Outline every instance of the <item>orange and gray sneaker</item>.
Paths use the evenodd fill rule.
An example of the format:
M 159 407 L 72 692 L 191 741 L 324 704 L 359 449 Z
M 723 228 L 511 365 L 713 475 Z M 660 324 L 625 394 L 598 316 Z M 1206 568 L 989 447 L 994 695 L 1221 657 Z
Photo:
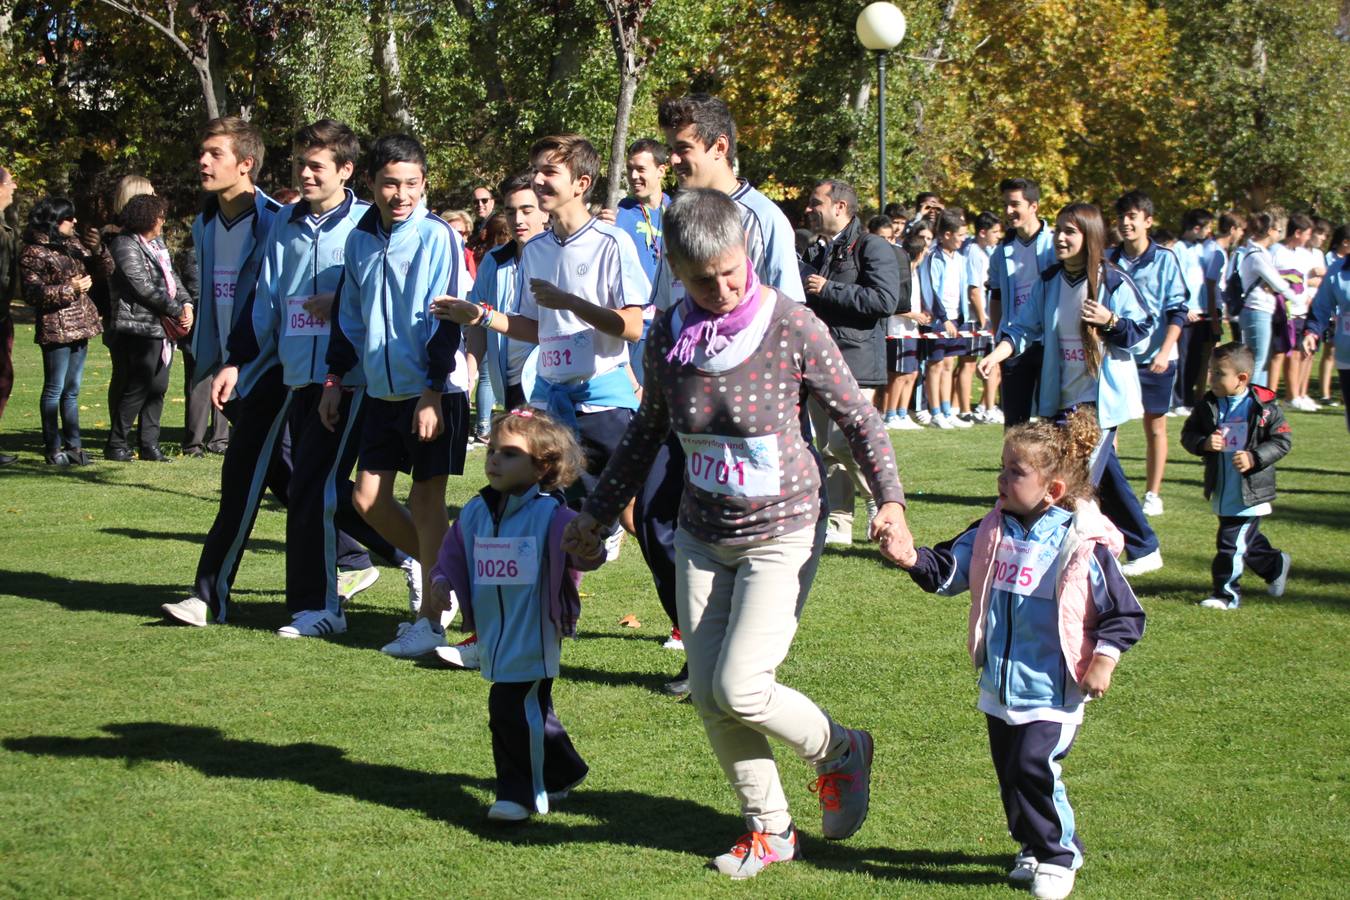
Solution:
M 822 835 L 828 839 L 839 840 L 848 838 L 861 828 L 868 814 L 870 793 L 870 777 L 873 755 L 873 741 L 869 731 L 848 729 L 849 746 L 843 755 L 817 766 L 818 779 L 809 789 L 818 795 L 822 818 Z
M 719 872 L 735 880 L 754 878 L 767 865 L 803 858 L 795 826 L 790 825 L 782 834 L 767 832 L 752 831 L 742 835 L 728 851 L 714 858 L 709 864 Z

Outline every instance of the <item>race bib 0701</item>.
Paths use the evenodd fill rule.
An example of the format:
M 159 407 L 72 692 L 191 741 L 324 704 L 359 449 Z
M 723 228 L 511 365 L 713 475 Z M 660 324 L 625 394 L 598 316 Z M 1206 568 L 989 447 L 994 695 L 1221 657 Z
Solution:
M 536 537 L 491 537 L 475 536 L 474 545 L 472 578 L 475 584 L 496 585 L 531 585 L 536 582 L 539 569 L 539 558 Z
M 731 437 L 703 434 L 681 434 L 680 438 L 686 457 L 686 479 L 689 484 L 707 492 L 729 496 L 748 497 L 780 496 L 781 492 L 780 448 L 778 436 L 773 434 L 753 437 Z
M 1054 597 L 1054 583 L 1053 570 L 1058 553 L 1056 549 L 1041 544 L 1004 537 L 1000 542 L 995 559 L 995 568 L 992 587 L 1021 596 L 1049 599 Z
M 586 377 L 595 373 L 594 331 L 590 329 L 563 335 L 539 336 L 539 370 L 541 375 L 551 381 L 561 381 L 578 375 Z
M 315 316 L 306 310 L 304 305 L 309 295 L 286 297 L 286 308 L 284 328 L 284 335 L 288 337 L 309 337 L 326 335 L 328 331 L 328 322 Z

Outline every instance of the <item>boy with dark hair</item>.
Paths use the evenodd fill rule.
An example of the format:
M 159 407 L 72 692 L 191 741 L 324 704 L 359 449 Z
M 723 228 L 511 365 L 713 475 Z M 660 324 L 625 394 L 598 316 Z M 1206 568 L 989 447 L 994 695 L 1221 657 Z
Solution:
M 202 131 L 199 159 L 200 183 L 208 194 L 191 228 L 200 287 L 191 342 L 195 381 L 213 378 L 224 360 L 231 331 L 241 320 L 256 283 L 266 237 L 281 206 L 254 186 L 263 160 L 263 137 L 255 126 L 234 116 L 210 120 Z M 220 504 L 199 556 L 193 594 L 182 601 L 163 604 L 161 610 L 170 621 L 198 627 L 227 621 L 229 593 L 256 516 L 264 483 L 284 504 L 288 494 L 288 472 L 277 461 L 289 398 L 277 361 L 269 358 L 238 370 L 237 378 L 220 391 L 212 384 L 212 402 L 234 426 L 222 466 Z
M 669 206 L 670 198 L 663 190 L 663 184 L 669 165 L 669 153 L 664 144 L 654 139 L 646 138 L 634 142 L 628 149 L 626 174 L 631 194 L 619 202 L 612 221 L 630 235 L 638 251 L 639 260 L 649 281 L 655 278 L 662 252 L 662 221 L 665 208 Z M 642 358 L 645 347 L 645 338 L 657 308 L 649 303 L 644 312 L 643 338 L 630 346 L 630 364 L 639 383 L 643 380 Z
M 958 332 L 972 321 L 969 290 L 972 283 L 972 269 L 968 257 L 960 251 L 968 235 L 963 211 L 959 206 L 944 209 L 937 218 L 934 247 L 919 269 L 923 309 L 932 318 L 927 331 L 936 337 L 929 338 L 925 383 L 928 409 L 933 427 L 946 430 L 972 427 L 972 423 L 959 418 L 952 412 L 953 374 L 958 357 L 970 355 L 969 339 L 960 337 Z
M 914 216 L 927 222 L 936 235 L 938 218 L 944 209 L 944 205 L 937 193 L 929 192 L 920 192 L 916 195 L 914 203 L 915 211 Z
M 1210 391 L 1189 415 L 1180 437 L 1186 450 L 1205 459 L 1204 493 L 1219 519 L 1217 552 L 1212 564 L 1213 595 L 1199 602 L 1205 608 L 1230 610 L 1239 608 L 1241 597 L 1240 577 L 1248 565 L 1268 583 L 1268 594 L 1278 598 L 1284 593 L 1291 562 L 1290 554 L 1274 549 L 1260 530 L 1261 517 L 1270 515 L 1276 487 L 1275 463 L 1291 450 L 1291 432 L 1272 390 L 1250 384 L 1255 360 L 1251 349 L 1234 341 L 1215 348 L 1210 364 Z
M 387 541 L 420 561 L 424 583 L 449 525 L 444 507 L 447 475 L 462 473 L 469 421 L 460 327 L 437 320 L 430 311 L 434 298 L 462 291 L 463 247 L 458 233 L 426 208 L 427 166 L 423 146 L 409 135 L 397 134 L 380 138 L 371 150 L 365 167 L 375 202 L 348 233 L 332 316 L 334 323 L 326 354 L 327 373 L 317 414 L 331 431 L 340 423 L 347 379 L 364 375 L 366 397 L 353 502 L 359 512 Z M 415 623 L 401 625 L 395 640 L 381 649 L 390 656 L 419 656 L 445 643 L 440 604 L 422 602 Z M 394 482 L 399 471 L 412 473 L 408 507 L 394 499 Z
M 1177 376 L 1178 345 L 1188 314 L 1187 287 L 1177 254 L 1152 239 L 1154 208 L 1151 198 L 1142 190 L 1132 190 L 1121 196 L 1115 205 L 1122 244 L 1108 253 L 1108 259 L 1131 276 L 1152 319 L 1159 324 L 1147 344 L 1135 353 L 1144 410 L 1143 428 L 1146 439 L 1146 490 L 1141 507 L 1146 516 L 1162 515 L 1164 509 L 1160 494 L 1166 465 L 1168 441 L 1166 419 L 1172 405 L 1173 384 Z M 1150 554 L 1145 566 L 1152 566 L 1155 561 Z
M 1195 384 L 1206 354 L 1205 348 L 1211 333 L 1202 321 L 1206 311 L 1207 301 L 1203 260 L 1205 247 L 1213 228 L 1213 214 L 1206 209 L 1192 209 L 1183 214 L 1180 224 L 1180 237 L 1172 242 L 1163 241 L 1155 229 L 1154 238 L 1177 254 L 1188 293 L 1187 316 L 1177 345 L 1178 353 L 1177 377 L 1174 383 L 1172 402 L 1172 413 L 1179 416 L 1188 415 L 1196 397 Z
M 977 331 L 997 332 L 998 324 L 989 316 L 988 286 L 991 257 L 1003 236 L 1002 224 L 995 213 L 984 211 L 975 216 L 973 223 L 975 235 L 967 244 L 963 251 L 968 258 L 971 271 L 971 281 L 969 286 L 970 306 L 977 319 Z M 992 334 L 972 336 L 969 340 L 970 353 L 962 357 L 957 387 L 961 419 L 975 424 L 1002 423 L 1003 418 L 995 402 L 999 384 L 998 371 L 983 379 L 982 405 L 972 410 L 972 389 L 977 361 L 992 350 Z
M 324 118 L 301 128 L 293 135 L 294 167 L 302 199 L 278 213 L 266 240 L 256 288 L 228 343 L 228 359 L 212 386 L 218 395 L 228 395 L 243 366 L 281 362 L 283 382 L 289 390 L 287 420 L 290 470 L 286 544 L 286 602 L 293 621 L 277 631 L 283 638 L 330 636 L 348 630 L 342 603 L 375 582 L 379 574 L 356 539 L 404 570 L 414 611 L 420 603 L 421 574 L 416 560 L 400 553 L 357 514 L 351 503 L 352 485 L 349 476 L 355 461 L 365 402 L 364 379 L 359 367 L 348 376 L 338 413 L 338 426 L 330 431 L 316 413 L 323 391 L 334 294 L 341 278 L 347 237 L 371 207 L 346 188 L 360 153 L 360 142 L 349 126 Z
M 991 321 L 999 323 L 1009 322 L 1027 298 L 1045 270 L 1055 264 L 1053 228 L 1038 215 L 1040 192 L 1037 182 L 1020 177 L 1004 179 L 999 186 L 1003 201 L 1006 234 L 991 256 L 987 281 L 989 289 L 988 313 Z M 1024 353 L 1001 363 L 999 378 L 1002 393 L 1001 414 L 1003 423 L 1009 427 L 1029 420 L 1037 396 L 1043 349 L 1040 344 L 1033 344 Z

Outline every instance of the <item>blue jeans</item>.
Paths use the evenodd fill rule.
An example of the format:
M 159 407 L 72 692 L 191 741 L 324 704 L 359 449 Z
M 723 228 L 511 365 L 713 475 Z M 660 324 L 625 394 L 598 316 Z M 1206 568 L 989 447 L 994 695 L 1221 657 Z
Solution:
M 489 431 L 495 402 L 495 397 L 491 382 L 485 369 L 480 372 L 475 394 L 476 430 L 478 434 L 485 434 Z
M 1242 332 L 1242 342 L 1247 345 L 1254 355 L 1254 364 L 1251 383 L 1262 386 L 1267 386 L 1268 375 L 1267 368 L 1272 336 L 1272 313 L 1243 308 L 1239 318 Z
M 87 350 L 87 340 L 81 340 L 68 344 L 48 345 L 42 346 L 44 379 L 40 397 L 40 411 L 44 444 L 47 455 L 51 456 L 63 449 L 81 449 L 78 397 Z M 58 429 L 58 413 L 61 424 Z

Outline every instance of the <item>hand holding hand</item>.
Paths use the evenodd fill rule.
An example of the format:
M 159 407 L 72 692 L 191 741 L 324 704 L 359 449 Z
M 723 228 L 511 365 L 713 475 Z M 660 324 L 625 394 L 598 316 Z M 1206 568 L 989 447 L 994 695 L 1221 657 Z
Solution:
M 917 561 L 917 556 L 912 535 L 910 531 L 901 504 L 894 502 L 889 502 L 882 505 L 877 514 L 870 524 L 869 533 L 872 539 L 880 542 L 882 555 L 904 568 L 912 567 Z
M 590 513 L 582 512 L 566 525 L 563 535 L 562 549 L 566 552 L 583 559 L 596 559 L 603 551 L 603 527 Z

